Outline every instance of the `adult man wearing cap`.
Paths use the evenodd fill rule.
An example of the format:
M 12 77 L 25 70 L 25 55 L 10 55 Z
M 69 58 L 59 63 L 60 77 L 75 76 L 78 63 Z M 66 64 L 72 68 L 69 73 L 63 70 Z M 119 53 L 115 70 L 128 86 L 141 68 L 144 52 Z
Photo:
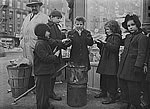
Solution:
M 31 13 L 27 15 L 22 25 L 21 32 L 20 31 L 21 37 L 22 37 L 20 46 L 23 48 L 23 57 L 27 58 L 28 60 L 29 58 L 30 65 L 34 66 L 33 65 L 33 51 L 35 46 L 36 40 L 37 42 L 37 37 L 34 33 L 34 29 L 37 24 L 42 23 L 46 24 L 48 22 L 49 16 L 48 16 L 40 11 L 40 7 L 44 4 L 43 3 L 37 0 L 30 0 L 27 4 L 26 6 L 31 8 Z M 32 75 L 30 79 L 32 82 L 30 83 L 29 81 L 29 88 L 31 88 L 34 84 L 33 71 L 33 67 L 32 70 Z

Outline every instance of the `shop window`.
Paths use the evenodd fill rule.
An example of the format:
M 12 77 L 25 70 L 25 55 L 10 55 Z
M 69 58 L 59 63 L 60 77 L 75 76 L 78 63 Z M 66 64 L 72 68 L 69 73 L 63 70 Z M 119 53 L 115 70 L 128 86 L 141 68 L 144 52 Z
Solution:
M 13 1 L 14 0 L 9 0 L 9 7 L 12 7 Z
M 2 0 L 2 4 L 5 5 L 6 5 L 6 0 Z
M 9 11 L 9 20 L 12 21 L 13 19 L 13 11 Z
M 23 22 L 26 16 L 26 14 L 23 14 Z
M 23 8 L 25 11 L 26 7 L 26 3 L 23 3 Z
M 6 15 L 6 11 L 4 9 L 2 12 L 2 18 L 5 19 Z
M 21 17 L 21 13 L 17 13 L 17 21 L 19 21 L 20 23 Z
M 17 8 L 21 8 L 21 2 L 19 1 L 17 1 Z

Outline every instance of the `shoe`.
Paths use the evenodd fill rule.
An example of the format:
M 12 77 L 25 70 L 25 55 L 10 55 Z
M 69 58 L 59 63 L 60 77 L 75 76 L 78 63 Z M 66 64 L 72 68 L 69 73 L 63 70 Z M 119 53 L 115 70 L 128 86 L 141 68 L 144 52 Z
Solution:
M 101 93 L 94 96 L 96 98 L 98 98 L 107 97 L 107 93 L 102 93 L 101 91 Z
M 55 94 L 51 94 L 53 95 L 49 97 L 54 100 L 61 101 L 63 99 Z
M 110 98 L 107 100 L 102 102 L 102 104 L 111 104 L 116 102 L 117 101 L 111 98 Z

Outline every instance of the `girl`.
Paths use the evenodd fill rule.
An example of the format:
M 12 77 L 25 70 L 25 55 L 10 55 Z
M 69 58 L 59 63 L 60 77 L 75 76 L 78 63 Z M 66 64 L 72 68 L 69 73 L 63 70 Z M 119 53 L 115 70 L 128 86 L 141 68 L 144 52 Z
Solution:
M 118 99 L 117 94 L 118 96 L 117 91 L 118 86 L 117 83 L 117 74 L 119 63 L 119 50 L 121 42 L 121 30 L 119 25 L 117 21 L 113 20 L 109 21 L 108 21 L 104 26 L 106 37 L 105 41 L 99 40 L 101 41 L 96 41 L 97 45 L 100 50 L 100 52 L 101 58 L 96 72 L 100 74 L 101 74 L 100 84 L 101 92 L 101 93 L 95 96 L 95 98 L 106 97 L 107 97 L 107 92 L 108 92 L 110 96 L 109 95 L 108 100 L 101 102 L 104 104 L 108 104 L 113 103 Z
M 143 67 L 146 56 L 147 45 L 148 43 L 147 36 L 142 33 L 141 24 L 141 23 L 137 15 L 128 15 L 130 14 L 126 15 L 125 20 L 122 24 L 123 28 L 124 28 L 131 34 L 126 35 L 126 37 L 124 40 L 124 50 L 122 54 L 121 55 L 121 60 L 118 71 L 118 75 L 120 86 L 122 92 L 121 96 L 121 100 L 124 102 L 127 102 L 129 107 L 133 106 L 137 109 L 142 109 L 142 107 L 140 105 L 141 81 L 143 81 L 144 77 Z

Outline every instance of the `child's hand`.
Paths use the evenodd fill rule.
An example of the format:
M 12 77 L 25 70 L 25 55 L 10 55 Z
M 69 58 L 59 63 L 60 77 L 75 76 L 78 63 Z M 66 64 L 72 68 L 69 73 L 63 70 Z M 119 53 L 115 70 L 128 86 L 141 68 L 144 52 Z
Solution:
M 60 50 L 58 50 L 54 55 L 58 57 L 60 53 Z
M 105 44 L 106 43 L 108 43 L 104 40 L 100 39 L 97 40 Z
M 68 38 L 64 39 L 63 38 L 62 43 L 64 43 L 72 41 Z

